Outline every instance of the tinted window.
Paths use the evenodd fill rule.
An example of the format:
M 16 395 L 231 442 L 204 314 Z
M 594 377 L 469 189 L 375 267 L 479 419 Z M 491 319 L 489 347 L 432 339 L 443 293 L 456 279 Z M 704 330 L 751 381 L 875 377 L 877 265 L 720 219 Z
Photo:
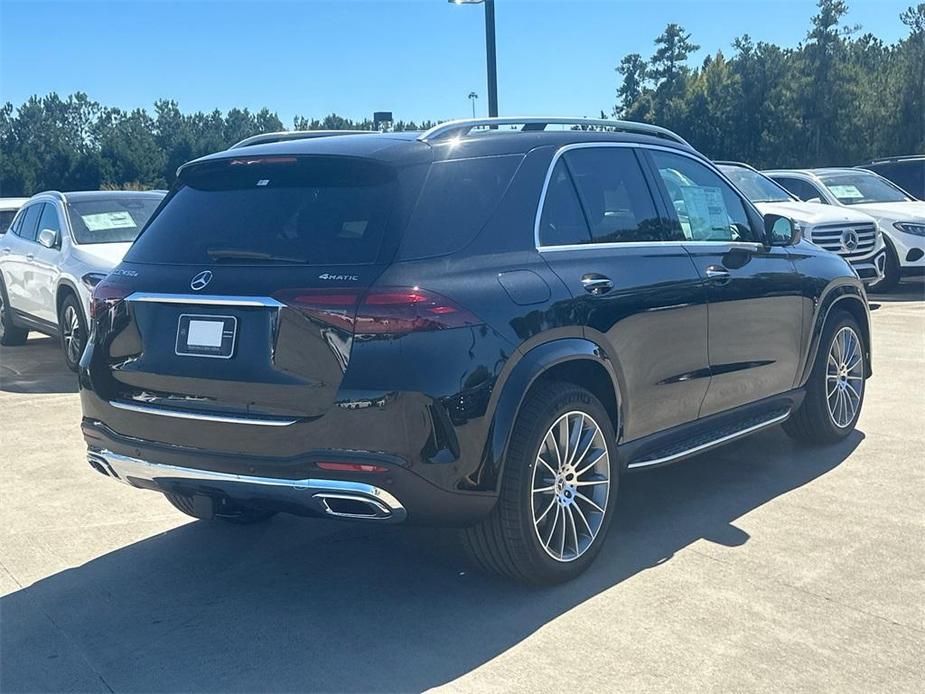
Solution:
M 863 168 L 868 168 L 890 180 L 907 192 L 921 199 L 925 199 L 925 159 L 898 162 L 890 162 L 872 165 Z
M 9 228 L 16 215 L 17 210 L 0 210 L 0 234 L 5 234 Z
M 560 158 L 554 169 L 547 188 L 540 222 L 539 237 L 541 246 L 553 246 L 589 243 L 591 239 L 589 229 L 578 199 L 576 188 L 564 158 Z
M 736 192 L 718 175 L 706 166 L 688 157 L 652 149 L 651 155 L 661 177 L 685 239 L 696 241 L 755 241 L 755 236 L 751 229 L 749 219 L 743 203 Z
M 718 167 L 749 200 L 754 203 L 790 202 L 792 199 L 786 190 L 769 178 L 753 170 L 739 166 L 722 165 Z
M 131 262 L 188 264 L 233 263 L 365 264 L 375 261 L 389 223 L 396 186 L 394 170 L 374 162 L 343 157 L 244 157 L 196 166 L 184 173 L 168 201 L 125 256 Z
M 109 198 L 95 198 L 71 202 L 68 205 L 68 213 L 75 239 L 78 244 L 88 244 L 130 242 L 134 241 L 141 229 L 147 222 L 160 202 L 160 198 L 149 196 L 131 196 L 126 195 Z
M 821 202 L 825 201 L 821 192 L 808 182 L 799 179 L 784 177 L 774 177 L 774 180 L 795 195 L 802 201 L 807 201 L 817 199 Z
M 16 232 L 21 237 L 28 240 L 35 240 L 37 233 L 38 222 L 45 204 L 37 203 L 26 208 L 23 219 Z
M 431 165 L 416 208 L 403 235 L 403 257 L 425 257 L 449 253 L 459 249 L 471 242 L 488 221 L 500 202 L 523 155 L 517 155 L 440 161 Z
M 55 232 L 60 235 L 60 231 L 61 229 L 58 214 L 54 205 L 46 203 L 38 225 L 38 233 L 45 229 L 48 229 Z
M 907 195 L 887 180 L 873 173 L 859 171 L 855 173 L 833 174 L 821 176 L 821 181 L 832 194 L 836 198 L 844 205 L 881 202 L 903 202 L 908 200 Z
M 681 237 L 658 218 L 652 196 L 634 152 L 627 148 L 579 148 L 564 154 L 585 213 L 593 243 L 607 243 L 675 240 Z

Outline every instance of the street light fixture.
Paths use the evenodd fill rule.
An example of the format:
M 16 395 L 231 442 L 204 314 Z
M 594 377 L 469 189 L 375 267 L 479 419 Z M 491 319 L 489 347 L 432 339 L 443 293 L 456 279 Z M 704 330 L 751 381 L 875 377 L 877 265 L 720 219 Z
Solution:
M 485 4 L 485 12 L 486 49 L 487 67 L 488 95 L 488 117 L 498 117 L 497 82 L 494 6 L 494 0 L 447 0 L 452 4 Z
M 477 93 L 475 91 L 471 91 L 468 96 L 472 106 L 472 111 L 473 119 L 475 119 L 475 101 L 479 98 Z

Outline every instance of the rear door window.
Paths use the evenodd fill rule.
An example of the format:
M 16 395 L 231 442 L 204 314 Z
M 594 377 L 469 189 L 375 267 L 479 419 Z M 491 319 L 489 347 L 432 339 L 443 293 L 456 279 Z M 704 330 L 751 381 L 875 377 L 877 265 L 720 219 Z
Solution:
M 584 210 L 593 243 L 657 242 L 684 239 L 658 216 L 652 195 L 634 151 L 624 147 L 575 148 L 564 155 L 574 180 Z
M 591 243 L 590 230 L 579 200 L 575 183 L 564 158 L 560 158 L 554 168 L 547 187 L 539 227 L 539 241 L 541 246 L 550 247 Z
M 394 169 L 373 161 L 346 157 L 247 157 L 200 164 L 184 172 L 163 208 L 152 220 L 125 257 L 129 262 L 182 264 L 367 264 L 375 262 L 390 225 L 397 185 Z

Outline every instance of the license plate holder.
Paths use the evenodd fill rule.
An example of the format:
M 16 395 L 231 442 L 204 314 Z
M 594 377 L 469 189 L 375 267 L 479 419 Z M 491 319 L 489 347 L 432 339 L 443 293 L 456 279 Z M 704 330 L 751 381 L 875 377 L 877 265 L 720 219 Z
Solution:
M 224 359 L 230 359 L 233 355 L 237 330 L 237 320 L 235 316 L 212 315 L 180 314 L 178 323 L 175 353 L 179 356 L 200 357 Z

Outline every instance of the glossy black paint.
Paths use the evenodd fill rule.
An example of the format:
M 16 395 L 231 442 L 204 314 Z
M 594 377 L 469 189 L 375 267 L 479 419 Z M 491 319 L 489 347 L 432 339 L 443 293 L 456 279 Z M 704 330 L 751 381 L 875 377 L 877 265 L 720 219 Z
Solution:
M 393 492 L 408 509 L 410 522 L 466 524 L 490 511 L 502 475 L 506 448 L 520 408 L 531 386 L 543 377 L 572 378 L 598 394 L 611 414 L 623 462 L 669 437 L 678 438 L 717 419 L 732 420 L 777 397 L 798 401 L 827 314 L 835 307 L 851 309 L 868 332 L 864 288 L 843 260 L 803 241 L 786 247 L 682 244 L 649 244 L 538 251 L 533 230 L 544 181 L 557 149 L 573 142 L 622 142 L 644 147 L 687 149 L 643 136 L 574 132 L 497 134 L 430 146 L 403 135 L 320 139 L 253 146 L 247 154 L 317 154 L 370 157 L 424 176 L 430 161 L 518 153 L 524 157 L 495 211 L 474 239 L 463 248 L 423 258 L 398 241 L 377 264 L 351 267 L 215 266 L 207 294 L 268 297 L 292 288 L 420 287 L 448 298 L 477 317 L 479 325 L 394 336 L 358 336 L 289 308 L 235 307 L 122 302 L 96 321 L 80 374 L 85 436 L 89 445 L 164 463 L 275 477 L 326 476 L 315 467 L 318 460 L 374 459 L 391 469 L 373 481 L 359 474 L 339 476 L 374 483 Z M 235 316 L 240 339 L 229 361 L 175 356 L 176 324 L 181 313 Z M 190 279 L 205 267 L 127 264 L 120 266 L 132 291 L 190 295 Z M 289 427 L 267 427 L 177 419 L 115 409 L 110 400 L 175 407 L 194 413 L 226 413 L 298 419 Z M 580 277 L 596 272 L 613 280 L 613 290 L 597 296 L 584 291 Z M 705 267 L 716 263 L 731 271 L 728 283 L 711 283 L 704 275 Z M 357 279 L 318 282 L 323 273 Z M 763 235 L 761 219 L 749 204 L 758 236 Z

